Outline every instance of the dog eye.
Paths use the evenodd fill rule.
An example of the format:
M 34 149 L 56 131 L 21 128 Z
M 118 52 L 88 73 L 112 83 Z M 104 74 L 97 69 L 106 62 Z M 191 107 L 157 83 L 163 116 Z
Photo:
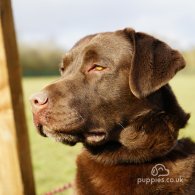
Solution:
M 96 64 L 95 64 L 88 70 L 91 71 L 91 70 L 98 71 L 104 71 L 102 70 L 106 69 L 106 67 Z

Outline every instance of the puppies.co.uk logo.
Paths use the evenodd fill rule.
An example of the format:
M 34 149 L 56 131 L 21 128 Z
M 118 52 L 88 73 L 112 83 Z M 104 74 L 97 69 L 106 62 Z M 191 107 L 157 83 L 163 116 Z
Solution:
M 166 168 L 163 164 L 157 164 L 152 168 L 151 173 L 152 176 L 156 176 L 161 177 L 170 175 L 169 174 L 169 170 L 167 169 Z
M 161 164 L 156 164 L 156 165 L 152 167 L 151 172 L 151 177 L 143 178 L 137 178 L 137 184 L 143 183 L 147 184 L 160 183 L 176 183 L 174 182 L 178 183 L 181 182 L 181 183 L 183 182 L 183 178 L 181 176 L 176 178 L 169 177 L 170 172 L 169 169 L 166 168 L 165 165 Z

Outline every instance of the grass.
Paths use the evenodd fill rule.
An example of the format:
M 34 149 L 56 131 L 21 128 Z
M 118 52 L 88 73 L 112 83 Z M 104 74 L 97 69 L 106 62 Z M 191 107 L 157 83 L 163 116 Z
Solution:
M 48 139 L 40 136 L 35 130 L 33 125 L 31 111 L 28 99 L 31 94 L 41 89 L 45 85 L 56 79 L 57 78 L 51 77 L 38 78 L 24 78 L 23 83 L 25 99 L 26 112 L 30 138 L 32 155 L 33 165 L 35 177 L 36 186 L 37 194 L 42 194 L 50 190 L 62 185 L 67 182 L 73 181 L 75 176 L 76 170 L 76 165 L 75 163 L 76 157 L 79 152 L 81 148 L 81 145 L 77 145 L 73 148 L 56 142 L 51 139 Z M 181 130 L 180 137 L 189 136 L 195 140 L 195 81 L 195 76 L 193 75 L 188 76 L 184 75 L 178 75 L 171 81 L 171 85 L 180 103 L 184 110 L 191 113 L 191 117 L 188 125 L 185 129 Z M 65 193 L 61 193 L 67 195 L 73 192 L 69 190 Z
M 173 79 L 172 79 L 170 83 L 182 108 L 187 112 L 191 114 L 187 127 L 181 130 L 180 133 L 180 137 L 191 137 L 194 141 L 195 139 L 195 97 L 195 74 L 194 76 L 193 74 L 189 76 L 185 75 L 186 76 L 180 75 L 177 76 Z

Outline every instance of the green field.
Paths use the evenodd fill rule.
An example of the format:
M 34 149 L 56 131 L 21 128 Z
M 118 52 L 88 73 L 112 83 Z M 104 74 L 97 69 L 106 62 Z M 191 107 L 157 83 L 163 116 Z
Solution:
M 75 162 L 76 156 L 79 152 L 81 148 L 81 144 L 73 147 L 63 145 L 54 141 L 55 140 L 45 138 L 40 136 L 36 131 L 33 125 L 30 105 L 28 101 L 29 96 L 33 93 L 41 89 L 41 88 L 56 78 L 52 77 L 44 77 L 42 78 L 24 78 L 23 81 L 25 100 L 27 119 L 29 130 L 30 139 L 33 162 L 37 194 L 42 194 L 54 188 L 62 185 L 66 182 L 73 181 L 76 170 L 76 166 Z M 183 75 L 178 75 L 170 82 L 180 103 L 184 109 L 186 111 L 191 113 L 191 117 L 188 126 L 183 130 L 181 130 L 180 136 L 191 136 L 195 141 L 195 75 L 189 75 L 191 76 Z M 61 193 L 64 194 L 71 194 L 71 190 L 68 190 L 67 193 Z

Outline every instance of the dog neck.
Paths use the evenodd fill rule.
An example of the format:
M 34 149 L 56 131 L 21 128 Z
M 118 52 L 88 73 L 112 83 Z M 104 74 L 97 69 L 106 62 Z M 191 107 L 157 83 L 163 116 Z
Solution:
M 156 112 L 152 111 L 145 114 L 144 116 L 138 117 L 131 122 L 125 127 L 117 130 L 117 135 L 115 135 L 116 139 L 113 139 L 101 145 L 93 146 L 94 145 L 83 144 L 91 157 L 99 162 L 107 164 L 135 163 L 142 163 L 147 162 L 165 155 L 169 153 L 175 146 L 177 142 L 178 133 L 179 129 L 175 127 L 173 119 L 163 112 L 160 111 Z

